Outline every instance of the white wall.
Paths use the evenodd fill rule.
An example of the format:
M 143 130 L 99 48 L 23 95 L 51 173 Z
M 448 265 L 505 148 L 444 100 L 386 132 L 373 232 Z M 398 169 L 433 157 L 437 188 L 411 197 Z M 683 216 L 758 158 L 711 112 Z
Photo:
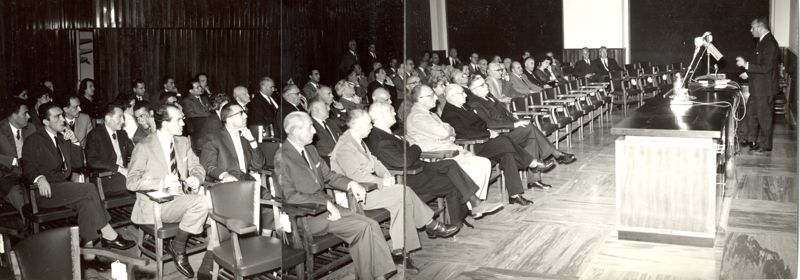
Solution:
M 445 0 L 430 0 L 431 28 L 431 49 L 435 51 L 440 50 L 448 50 L 447 20 L 446 9 L 446 4 Z
M 628 48 L 629 44 L 628 33 L 628 0 L 563 0 L 564 44 L 564 49 L 588 47 L 591 48 L 596 48 L 602 45 L 611 48 Z
M 770 24 L 771 30 L 780 47 L 784 47 L 789 46 L 790 38 L 790 24 L 791 2 L 796 2 L 796 0 L 770 0 Z
M 791 2 L 790 7 L 790 21 L 789 26 L 790 24 L 789 33 L 789 49 L 797 55 L 800 55 L 800 45 L 799 47 L 800 42 L 798 37 L 798 33 L 800 33 L 799 27 L 798 18 L 800 11 L 800 5 L 798 5 L 798 1 L 794 1 L 788 0 Z

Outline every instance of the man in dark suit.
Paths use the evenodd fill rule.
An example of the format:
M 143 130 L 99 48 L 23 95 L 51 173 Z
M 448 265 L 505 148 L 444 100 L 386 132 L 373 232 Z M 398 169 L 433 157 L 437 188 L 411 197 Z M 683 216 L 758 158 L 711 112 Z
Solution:
M 356 51 L 357 47 L 356 41 L 352 38 L 348 43 L 348 50 L 343 55 L 341 59 L 338 67 L 339 77 L 345 77 L 352 69 L 354 64 L 359 64 L 359 57 Z
M 509 196 L 509 203 L 514 203 L 522 205 L 530 205 L 534 203 L 521 195 L 524 191 L 521 179 L 518 170 L 532 168 L 536 171 L 548 171 L 552 169 L 553 163 L 543 163 L 537 160 L 520 146 L 507 137 L 490 130 L 486 123 L 470 108 L 466 105 L 466 95 L 460 85 L 447 85 L 445 96 L 447 101 L 442 114 L 442 120 L 446 122 L 452 126 L 458 139 L 477 139 L 490 138 L 484 143 L 475 145 L 475 154 L 500 163 L 501 170 L 505 172 L 506 186 Z
M 276 189 L 283 202 L 289 204 L 313 204 L 326 206 L 329 215 L 319 215 L 308 219 L 310 230 L 316 235 L 333 234 L 349 243 L 357 278 L 362 279 L 380 279 L 396 271 L 390 252 L 379 226 L 376 221 L 362 215 L 354 213 L 345 208 L 338 207 L 324 189 L 328 186 L 344 191 L 351 190 L 357 199 L 362 201 L 367 196 L 363 187 L 346 177 L 331 171 L 327 164 L 322 161 L 312 143 L 314 132 L 311 118 L 305 112 L 295 112 L 288 115 L 284 121 L 287 138 L 276 154 L 275 163 Z
M 284 89 L 282 95 L 281 108 L 281 112 L 282 118 L 292 112 L 299 111 L 305 112 L 307 111 L 302 101 L 300 93 L 300 89 L 295 85 L 287 85 Z
M 192 136 L 193 147 L 200 135 L 200 131 L 204 122 L 209 115 L 211 110 L 211 103 L 207 96 L 204 94 L 205 92 L 198 80 L 192 80 L 189 84 L 189 95 L 180 100 L 182 110 L 186 118 L 186 125 L 188 134 Z
M 313 126 L 316 132 L 313 143 L 322 158 L 328 163 L 330 162 L 330 154 L 342 133 L 341 128 L 337 125 L 329 125 L 329 115 L 330 117 L 329 107 L 321 100 L 316 100 L 311 102 L 310 107 L 310 114 L 312 118 Z
M 146 91 L 145 82 L 139 79 L 135 79 L 132 83 L 132 91 L 137 102 L 140 101 L 147 101 L 152 102 Z
M 373 71 L 374 70 L 373 66 L 376 62 L 380 62 L 380 61 L 377 55 L 375 43 L 371 43 L 368 47 L 368 51 L 366 55 L 366 63 L 363 64 L 365 69 L 364 68 L 365 73 L 369 73 Z
M 448 57 L 443 62 L 442 60 L 442 65 L 448 66 L 447 65 L 453 66 L 456 69 L 460 69 L 462 63 L 458 57 L 457 49 L 455 48 L 451 48 L 448 53 Z
M 746 72 L 739 76 L 744 79 L 749 79 L 750 90 L 751 94 L 746 104 L 748 118 L 744 136 L 740 135 L 745 146 L 751 146 L 751 150 L 758 152 L 768 152 L 772 150 L 773 115 L 774 99 L 778 92 L 779 66 L 779 50 L 777 42 L 771 33 L 766 18 L 761 17 L 752 21 L 750 30 L 754 38 L 759 38 L 755 51 L 752 62 L 737 61 L 738 66 L 745 68 Z
M 392 80 L 388 78 L 385 69 L 381 68 L 375 69 L 375 80 L 368 84 L 367 97 L 370 104 L 374 102 L 372 99 L 372 95 L 375 89 L 381 87 L 385 89 L 390 92 L 390 95 L 392 99 L 392 102 L 396 102 L 396 97 L 395 88 Z
M 25 139 L 37 130 L 33 125 L 29 125 L 29 114 L 28 109 L 23 100 L 17 99 L 10 99 L 5 104 L 4 113 L 5 117 L 0 123 L 0 195 L 3 199 L 14 207 L 22 216 L 22 208 L 25 203 L 25 196 L 23 187 L 21 163 L 22 148 Z
M 525 148 L 528 153 L 536 159 L 543 161 L 552 157 L 560 164 L 569 164 L 575 161 L 574 155 L 559 151 L 555 147 L 538 128 L 532 125 L 530 121 L 520 120 L 507 110 L 505 106 L 494 98 L 489 92 L 485 82 L 479 77 L 475 77 L 472 81 L 470 85 L 475 97 L 469 100 L 468 105 L 487 125 L 487 127 L 499 129 L 510 129 L 510 132 L 504 134 L 517 144 Z M 544 189 L 549 189 L 551 186 L 540 181 L 533 182 L 533 186 Z
M 592 65 L 593 73 L 601 76 L 610 77 L 610 72 L 614 71 L 618 71 L 623 70 L 616 61 L 615 59 L 608 57 L 607 50 L 606 46 L 600 46 L 600 57 L 592 61 Z
M 90 168 L 115 172 L 115 174 L 109 177 L 103 178 L 104 193 L 115 194 L 127 192 L 126 183 L 127 168 L 134 146 L 133 142 L 128 137 L 127 133 L 122 129 L 123 121 L 123 110 L 121 106 L 117 104 L 109 104 L 104 115 L 104 124 L 97 127 L 90 132 L 87 137 L 87 143 L 85 151 L 87 164 Z
M 381 163 L 388 168 L 398 170 L 406 167 L 410 170 L 421 168 L 421 173 L 406 175 L 406 184 L 414 190 L 418 195 L 425 195 L 442 196 L 446 198 L 451 223 L 459 226 L 466 214 L 465 203 L 469 203 L 472 208 L 473 216 L 478 217 L 494 212 L 503 207 L 499 204 L 487 203 L 481 203 L 476 194 L 479 188 L 459 166 L 454 160 L 442 160 L 430 163 L 420 160 L 421 150 L 418 145 L 410 145 L 399 136 L 392 133 L 391 128 L 396 122 L 394 109 L 391 105 L 384 103 L 375 103 L 370 108 L 369 113 L 373 121 L 374 125 L 366 141 L 369 148 Z
M 200 160 L 206 171 L 207 177 L 224 182 L 229 182 L 243 180 L 254 180 L 248 172 L 263 168 L 265 159 L 258 149 L 256 141 L 250 131 L 246 129 L 247 113 L 242 107 L 234 103 L 228 103 L 220 110 L 223 117 L 224 128 L 213 132 L 209 131 L 208 141 L 203 145 Z
M 581 52 L 582 56 L 582 60 L 576 60 L 573 73 L 576 78 L 588 78 L 594 75 L 593 69 L 592 68 L 590 56 L 588 48 L 584 47 Z
M 66 207 L 76 211 L 82 245 L 91 246 L 97 238 L 102 237 L 100 244 L 104 247 L 126 250 L 134 246 L 135 242 L 122 238 L 108 223 L 111 218 L 103 206 L 94 185 L 87 183 L 75 183 L 69 181 L 73 169 L 83 167 L 83 152 L 76 139 L 74 133 L 66 129 L 63 116 L 63 112 L 56 104 L 46 103 L 39 107 L 38 112 L 45 128 L 27 137 L 23 145 L 22 158 L 23 174 L 28 181 L 34 183 L 39 190 L 36 194 L 39 207 L 44 208 Z
M 273 99 L 272 95 L 275 90 L 274 81 L 268 77 L 261 78 L 259 85 L 259 93 L 254 95 L 250 103 L 247 104 L 248 118 L 248 127 L 253 131 L 257 131 L 256 127 L 261 126 L 268 131 L 272 131 L 274 136 L 280 138 L 282 134 L 282 130 L 279 124 L 280 117 L 278 114 L 279 110 L 278 103 Z

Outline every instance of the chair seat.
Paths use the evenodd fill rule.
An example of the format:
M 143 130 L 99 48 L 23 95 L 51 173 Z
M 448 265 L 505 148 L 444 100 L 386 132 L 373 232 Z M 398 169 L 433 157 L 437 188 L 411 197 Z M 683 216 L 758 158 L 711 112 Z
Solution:
M 142 224 L 138 225 L 142 230 L 144 232 L 151 235 L 159 238 L 164 239 L 170 238 L 176 236 L 180 229 L 178 223 L 163 223 L 163 227 L 159 228 L 156 233 L 153 224 Z
M 106 194 L 104 202 L 106 208 L 115 208 L 123 206 L 132 205 L 135 203 L 136 199 L 135 195 L 130 193 L 124 192 L 126 193 L 118 193 Z
M 283 244 L 281 249 L 281 253 L 282 263 L 281 265 L 284 270 L 287 270 L 292 267 L 296 266 L 305 262 L 305 251 L 303 250 L 293 248 L 285 244 Z
M 551 135 L 551 134 L 559 129 L 558 125 L 550 123 L 542 123 L 540 128 L 544 135 L 547 136 Z
M 312 241 L 310 245 L 311 253 L 313 254 L 317 254 L 321 252 L 344 242 L 343 240 L 339 238 L 332 234 L 329 233 L 324 235 L 318 236 L 314 236 Z
M 45 223 L 51 221 L 63 219 L 73 217 L 77 215 L 77 214 L 74 210 L 63 207 L 49 208 L 39 208 L 38 213 L 34 214 L 29 204 L 23 208 L 23 213 L 27 218 L 32 220 L 37 223 Z
M 218 247 L 212 249 L 214 260 L 224 268 L 231 271 L 237 271 L 243 276 L 248 276 L 274 270 L 280 269 L 282 262 L 282 243 L 280 239 L 263 236 L 255 236 L 246 238 L 239 240 L 243 262 L 241 267 L 235 267 L 235 259 L 233 249 L 233 239 L 222 242 Z

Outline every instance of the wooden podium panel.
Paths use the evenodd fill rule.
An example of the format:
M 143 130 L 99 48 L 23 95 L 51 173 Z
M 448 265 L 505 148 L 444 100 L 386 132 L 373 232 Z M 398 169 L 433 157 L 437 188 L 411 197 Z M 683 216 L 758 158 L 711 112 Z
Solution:
M 722 194 L 717 192 L 716 177 L 717 159 L 716 144 L 712 138 L 649 137 L 641 136 L 623 136 L 616 140 L 615 158 L 617 213 L 617 227 L 620 239 L 626 239 L 703 246 L 713 246 L 716 229 L 718 206 Z

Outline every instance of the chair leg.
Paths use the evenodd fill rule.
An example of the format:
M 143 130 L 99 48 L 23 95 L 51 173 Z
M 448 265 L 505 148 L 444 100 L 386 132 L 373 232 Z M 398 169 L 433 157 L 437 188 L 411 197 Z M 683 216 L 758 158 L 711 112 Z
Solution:
M 305 280 L 305 276 L 304 271 L 305 270 L 304 265 L 305 264 L 301 263 L 300 264 L 296 266 L 295 270 L 298 280 Z
M 580 124 L 578 131 L 579 129 L 579 139 L 582 140 L 584 139 L 584 118 L 585 117 L 581 116 L 578 121 L 579 121 L 579 126 Z
M 220 268 L 218 263 L 215 261 L 213 261 L 212 278 L 212 280 L 217 280 L 219 276 L 219 272 Z
M 156 256 L 156 263 L 157 269 L 156 273 L 157 273 L 156 277 L 158 280 L 162 280 L 163 278 L 163 270 L 164 266 L 163 261 L 163 239 L 156 237 L 154 237 L 156 244 L 155 252 Z
M 594 133 L 594 118 L 595 116 L 594 111 L 590 111 L 589 113 L 589 117 L 590 133 Z
M 560 136 L 559 129 L 558 129 L 554 132 L 555 138 L 555 146 L 557 150 L 559 148 Z

